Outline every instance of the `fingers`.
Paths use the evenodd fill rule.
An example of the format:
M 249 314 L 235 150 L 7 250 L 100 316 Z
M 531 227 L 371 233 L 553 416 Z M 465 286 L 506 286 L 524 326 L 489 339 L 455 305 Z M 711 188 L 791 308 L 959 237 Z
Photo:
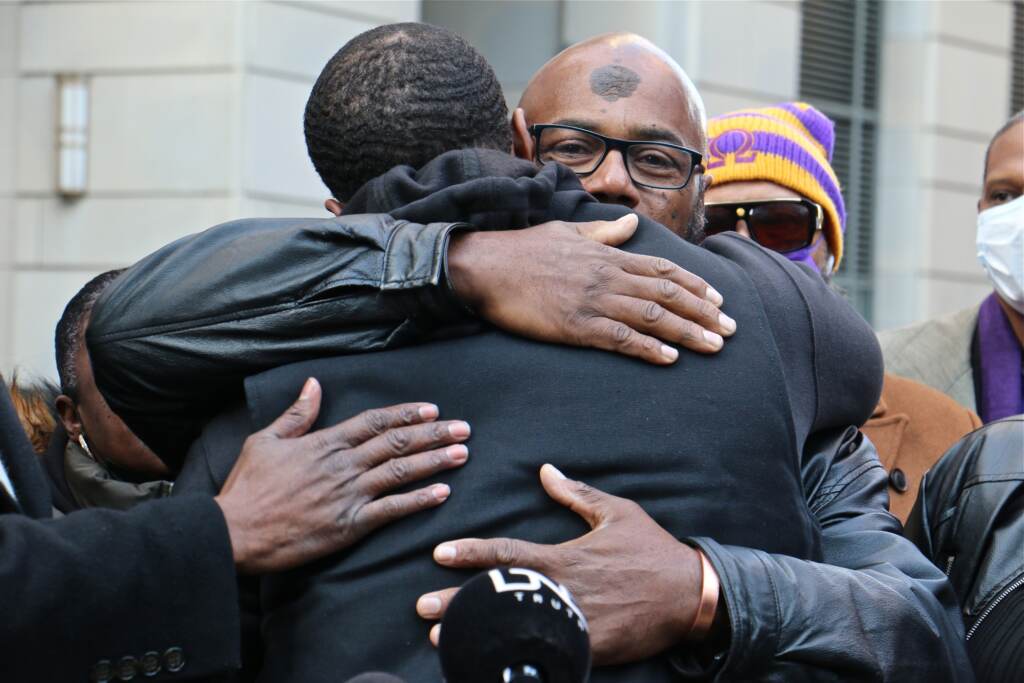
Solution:
M 458 587 L 453 587 L 422 595 L 418 600 L 415 608 L 417 613 L 421 618 L 429 620 L 438 620 L 442 618 L 455 595 L 459 591 Z
M 625 324 L 637 332 L 658 338 L 664 342 L 679 344 L 688 349 L 702 353 L 715 353 L 723 347 L 724 341 L 721 335 L 686 317 L 678 315 L 653 301 L 628 296 L 612 295 L 604 299 L 602 313 L 608 318 Z M 703 317 L 695 310 L 689 313 L 695 317 Z M 692 302 L 699 301 L 687 294 Z M 703 303 L 710 308 L 710 304 Z
M 450 496 L 450 488 L 444 484 L 435 484 L 411 492 L 393 495 L 378 499 L 368 503 L 361 508 L 356 515 L 355 524 L 360 530 L 361 534 L 366 534 L 389 523 L 403 518 L 415 513 L 435 507 L 443 503 Z
M 435 548 L 433 555 L 435 561 L 444 566 L 455 568 L 492 568 L 496 566 L 523 566 L 547 572 L 549 551 L 547 547 L 516 539 L 504 538 L 495 539 L 463 539 L 442 543 Z
M 698 298 L 706 300 L 716 307 L 721 306 L 724 301 L 720 293 L 709 285 L 700 277 L 691 273 L 665 258 L 623 253 L 622 268 L 628 272 L 637 275 L 661 279 L 668 279 L 691 293 Z
M 614 221 L 597 221 L 582 223 L 568 224 L 576 229 L 578 234 L 590 240 L 611 246 L 617 246 L 628 240 L 636 231 L 638 224 L 638 217 L 634 214 L 627 214 Z
M 585 520 L 593 529 L 601 525 L 612 515 L 615 504 L 622 499 L 580 482 L 566 478 L 557 468 L 550 464 L 544 464 L 540 471 L 541 483 L 548 495 L 558 503 L 570 509 Z
M 373 497 L 449 469 L 460 466 L 465 463 L 468 457 L 468 449 L 462 443 L 436 450 L 388 460 L 361 475 L 365 488 Z
M 595 317 L 586 321 L 582 336 L 587 344 L 596 348 L 615 352 L 620 354 L 639 358 L 652 364 L 665 365 L 673 363 L 678 357 L 678 350 L 665 344 L 653 337 L 638 332 L 625 323 L 604 317 Z
M 429 633 L 429 637 L 430 641 L 435 648 L 439 646 L 439 642 L 441 630 L 441 626 L 439 623 L 434 625 L 431 629 Z
M 666 259 L 629 254 L 610 247 L 597 247 L 605 256 L 589 269 L 593 282 L 586 289 L 590 299 L 585 307 L 586 315 L 576 314 L 570 321 L 573 339 L 578 343 L 635 357 L 659 365 L 672 364 L 678 357 L 677 345 L 701 353 L 715 353 L 723 348 L 724 338 L 736 332 L 736 322 L 718 309 L 723 297 L 703 280 Z
M 736 330 L 736 322 L 708 300 L 697 296 L 687 289 L 668 279 L 627 275 L 616 293 L 637 298 L 644 304 L 651 303 L 701 327 L 722 336 L 731 336 Z M 652 323 L 657 320 L 648 315 Z
M 319 413 L 321 397 L 321 389 L 317 380 L 309 377 L 304 384 L 299 396 L 293 404 L 267 427 L 263 431 L 277 438 L 294 438 L 304 435 L 315 421 Z
M 410 403 L 369 410 L 334 426 L 315 433 L 320 441 L 328 448 L 350 448 L 365 442 L 394 428 L 434 421 L 439 413 L 437 406 L 429 403 Z
M 354 462 L 367 469 L 373 468 L 388 462 L 389 467 L 399 467 L 406 463 L 397 463 L 393 459 L 424 452 L 464 441 L 469 438 L 471 431 L 469 424 L 462 421 L 446 421 L 393 428 L 369 440 L 355 449 Z

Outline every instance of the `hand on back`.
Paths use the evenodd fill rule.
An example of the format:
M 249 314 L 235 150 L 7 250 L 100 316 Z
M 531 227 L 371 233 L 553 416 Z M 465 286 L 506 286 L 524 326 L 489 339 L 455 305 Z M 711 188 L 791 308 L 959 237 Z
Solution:
M 701 589 L 701 563 L 697 551 L 682 543 L 654 521 L 638 504 L 566 478 L 550 464 L 541 469 L 541 482 L 548 495 L 584 518 L 592 530 L 581 537 L 555 545 L 538 544 L 511 538 L 448 540 L 435 548 L 434 560 L 443 566 L 462 569 L 488 569 L 498 566 L 524 567 L 535 570 L 566 586 L 589 621 L 594 664 L 599 666 L 638 661 L 661 652 L 685 639 L 696 617 Z M 431 620 L 441 619 L 458 590 L 454 587 L 422 595 L 415 606 L 420 617 Z M 429 632 L 435 646 L 444 634 L 437 624 Z
M 455 235 L 449 252 L 449 275 L 456 292 L 481 316 L 503 330 L 537 340 L 609 350 L 657 364 L 672 364 L 679 356 L 674 344 L 699 353 L 715 353 L 723 347 L 723 337 L 735 333 L 735 322 L 719 310 L 723 297 L 702 279 L 664 258 L 631 254 L 615 248 L 635 234 L 638 219 L 632 213 L 617 220 L 574 223 L 554 221 L 523 230 L 466 232 Z
M 319 412 L 322 391 L 315 379 L 309 379 L 295 403 L 268 427 L 250 436 L 216 500 L 222 508 L 229 531 L 236 566 L 243 574 L 280 571 L 299 566 L 354 544 L 376 528 L 419 511 L 442 504 L 451 492 L 446 484 L 435 484 L 408 492 L 385 495 L 405 485 L 464 464 L 469 451 L 459 443 L 469 438 L 470 426 L 463 421 L 437 421 L 438 407 L 427 403 L 409 403 L 365 412 L 330 428 L 309 432 Z

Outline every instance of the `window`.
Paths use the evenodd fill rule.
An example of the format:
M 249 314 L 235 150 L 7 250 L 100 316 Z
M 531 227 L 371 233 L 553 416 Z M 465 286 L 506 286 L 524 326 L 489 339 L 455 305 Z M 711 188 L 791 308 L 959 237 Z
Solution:
M 873 272 L 873 220 L 875 196 L 874 177 L 871 162 L 876 144 L 882 3 L 878 0 L 803 0 L 802 5 L 800 76 L 800 97 L 822 111 L 837 123 L 833 165 L 842 187 L 847 214 L 843 262 L 835 279 L 836 283 L 847 291 L 851 301 L 868 321 L 872 321 Z

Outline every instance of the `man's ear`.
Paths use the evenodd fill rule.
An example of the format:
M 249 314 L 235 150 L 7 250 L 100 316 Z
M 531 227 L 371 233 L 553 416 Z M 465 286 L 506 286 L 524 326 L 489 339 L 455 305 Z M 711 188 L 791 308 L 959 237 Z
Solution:
M 331 213 L 335 216 L 341 216 L 345 204 L 332 197 L 325 200 L 324 205 L 327 211 Z
M 713 175 L 706 171 L 700 175 L 702 175 L 702 187 L 701 189 L 702 193 L 707 191 L 712 185 L 714 181 Z
M 69 438 L 76 441 L 81 433 L 81 420 L 78 414 L 74 400 L 67 395 L 61 394 L 56 399 L 55 406 L 61 421 Z
M 524 109 L 518 106 L 513 113 L 512 119 L 513 151 L 514 155 L 520 158 L 530 161 L 534 161 L 534 140 L 528 129 Z

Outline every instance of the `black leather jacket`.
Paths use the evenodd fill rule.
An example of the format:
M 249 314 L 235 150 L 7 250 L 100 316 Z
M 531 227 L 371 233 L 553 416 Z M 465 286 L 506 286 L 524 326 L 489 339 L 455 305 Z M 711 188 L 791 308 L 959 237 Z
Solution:
M 260 370 L 306 358 L 394 346 L 434 335 L 441 323 L 466 320 L 460 303 L 443 287 L 445 240 L 458 223 L 415 224 L 383 215 L 261 224 L 245 230 L 224 226 L 176 242 L 140 262 L 114 283 L 97 304 L 87 335 L 97 383 L 114 408 L 138 431 L 188 420 L 187 433 L 241 392 L 241 378 Z M 899 522 L 887 512 L 886 475 L 871 444 L 853 428 L 836 441 L 835 430 L 805 448 L 802 469 L 807 504 L 820 525 L 824 562 L 813 562 L 747 548 L 723 545 L 709 538 L 690 539 L 704 549 L 720 575 L 732 630 L 729 651 L 709 668 L 680 655 L 679 673 L 720 680 L 824 680 L 971 681 L 955 599 L 945 576 L 902 537 Z M 582 191 L 574 177 L 562 179 Z
M 138 262 L 110 286 L 95 306 L 86 333 L 96 384 L 114 412 L 165 461 L 178 466 L 205 423 L 241 395 L 242 379 L 267 369 L 309 358 L 398 347 L 427 339 L 441 326 L 467 322 L 463 305 L 447 287 L 443 269 L 449 235 L 461 225 L 453 222 L 418 224 L 379 214 L 317 219 L 235 221 L 177 240 Z
M 722 579 L 722 592 L 729 610 L 732 642 L 720 669 L 700 667 L 693 653 L 676 661 L 681 672 L 692 671 L 690 679 L 725 681 L 974 681 L 964 650 L 962 629 L 955 614 L 957 601 L 948 582 L 902 536 L 900 523 L 888 511 L 887 475 L 871 442 L 855 428 L 814 435 L 805 448 L 802 474 L 808 506 L 821 526 L 823 562 L 815 563 L 747 548 L 720 545 L 710 538 L 693 539 L 708 555 Z
M 947 574 L 960 600 L 966 629 L 967 648 L 980 681 L 1018 681 L 1024 668 L 1024 650 L 1020 647 L 1024 634 L 1024 414 L 988 424 L 965 437 L 950 449 L 923 478 L 918 501 L 907 522 L 906 534 Z

